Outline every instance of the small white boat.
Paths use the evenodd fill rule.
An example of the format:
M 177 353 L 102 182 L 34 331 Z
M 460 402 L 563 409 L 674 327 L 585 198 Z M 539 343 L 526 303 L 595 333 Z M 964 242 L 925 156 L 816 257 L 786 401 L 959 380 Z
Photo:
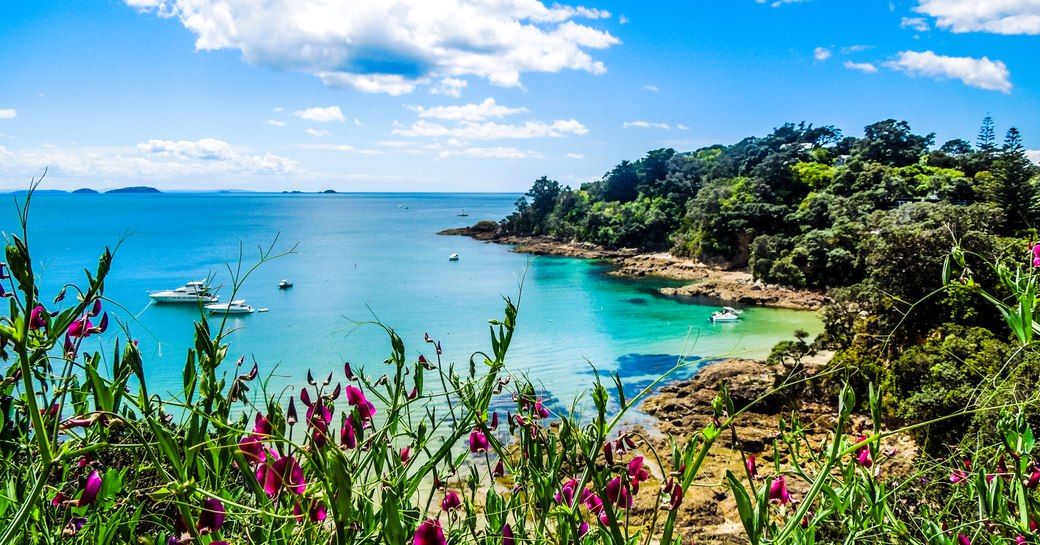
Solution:
M 449 261 L 458 261 L 459 259 L 459 255 L 456 253 L 451 253 L 453 254 L 449 255 Z
M 219 313 L 234 314 L 248 314 L 254 312 L 254 308 L 246 304 L 244 300 L 234 300 L 229 303 L 219 303 L 206 305 L 205 308 L 211 314 Z
M 722 307 L 722 310 L 727 313 L 739 316 L 743 313 L 743 310 L 736 309 L 732 307 Z
M 285 289 L 292 288 L 293 284 L 290 280 L 286 279 L 282 279 L 278 284 L 279 289 Z
M 203 281 L 190 281 L 184 286 L 171 290 L 161 291 L 150 294 L 151 298 L 158 303 L 215 303 L 219 300 L 218 296 L 211 293 L 209 287 Z
M 740 318 L 739 314 L 732 313 L 727 311 L 715 311 L 711 316 L 711 322 L 731 322 L 738 321 Z

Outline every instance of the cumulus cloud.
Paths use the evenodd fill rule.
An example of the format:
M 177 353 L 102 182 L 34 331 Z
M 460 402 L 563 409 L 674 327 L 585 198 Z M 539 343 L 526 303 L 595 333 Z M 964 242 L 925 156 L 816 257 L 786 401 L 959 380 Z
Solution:
M 814 56 L 815 60 L 820 61 L 824 61 L 828 59 L 832 56 L 832 52 L 828 49 L 823 47 L 816 47 L 814 50 Z
M 920 52 L 901 51 L 895 60 L 885 64 L 886 67 L 906 73 L 913 76 L 928 76 L 943 79 L 958 79 L 968 86 L 989 90 L 995 90 L 1007 93 L 1011 91 L 1010 73 L 1005 64 L 999 60 L 993 61 L 985 57 L 978 59 L 970 57 L 955 57 L 938 55 L 931 51 Z
M 382 151 L 370 149 L 358 149 L 346 144 L 309 144 L 298 146 L 303 149 L 321 150 L 351 153 L 365 155 L 378 155 L 383 153 Z
M 483 102 L 476 104 L 469 104 L 457 106 L 443 106 L 428 108 L 420 106 L 409 106 L 408 108 L 418 114 L 420 118 L 429 118 L 454 121 L 481 121 L 491 118 L 500 118 L 510 115 L 529 112 L 528 108 L 520 107 L 513 108 L 497 104 L 494 98 L 486 98 Z
M 861 71 L 867 73 L 877 73 L 877 67 L 871 63 L 857 63 L 846 60 L 843 65 L 844 67 L 849 69 Z
M 468 82 L 465 80 L 447 77 L 442 79 L 441 79 L 439 83 L 430 87 L 430 93 L 433 94 L 443 95 L 457 98 L 460 97 L 463 89 L 468 86 Z
M 286 126 L 287 123 L 283 121 L 275 120 L 268 120 L 265 122 L 269 125 L 277 127 L 282 127 Z
M 901 20 L 900 27 L 905 29 L 908 28 L 920 32 L 925 32 L 930 30 L 930 26 L 924 18 L 918 17 L 903 17 Z
M 345 117 L 338 106 L 324 107 L 317 107 L 310 108 L 294 112 L 295 116 L 305 120 L 316 122 L 345 121 Z
M 331 132 L 325 129 L 321 129 L 307 128 L 306 132 L 312 136 L 319 137 L 323 137 L 331 135 Z
M 639 121 L 624 122 L 622 125 L 622 128 L 645 128 L 670 129 L 669 125 L 665 123 L 657 123 L 639 120 Z
M 1028 158 L 1034 163 L 1040 166 L 1040 150 L 1026 150 L 1025 153 L 1027 158 Z
M 134 146 L 87 147 L 69 146 L 45 146 L 14 150 L 0 147 L 0 162 L 12 176 L 35 176 L 45 167 L 59 179 L 76 179 L 88 183 L 103 179 L 138 180 L 170 180 L 179 179 L 197 181 L 201 178 L 213 180 L 225 177 L 232 181 L 240 181 L 243 177 L 296 175 L 301 173 L 298 163 L 294 160 L 269 153 L 256 154 L 240 152 L 226 142 L 210 138 L 193 141 L 178 141 L 154 139 Z
M 969 0 L 919 0 L 915 11 L 936 18 L 936 26 L 956 33 L 973 32 L 984 32 L 1008 35 L 1040 35 L 1040 3 L 1036 0 L 991 0 L 987 1 Z
M 445 158 L 457 156 L 480 158 L 509 159 L 513 160 L 531 158 L 542 158 L 545 156 L 533 151 L 526 151 L 511 147 L 468 147 L 470 148 L 454 149 L 441 151 L 436 155 L 440 158 Z
M 17 113 L 15 109 L 0 109 L 0 119 L 11 119 L 16 117 Z
M 592 57 L 589 50 L 604 49 L 621 43 L 616 37 L 587 23 L 611 17 L 609 12 L 593 8 L 567 6 L 554 3 L 548 7 L 541 0 L 353 0 L 347 3 L 327 0 L 269 0 L 260 11 L 252 0 L 124 0 L 129 6 L 164 17 L 174 18 L 195 35 L 197 50 L 231 49 L 241 51 L 243 59 L 251 64 L 305 72 L 319 76 L 327 85 L 397 95 L 409 93 L 421 85 L 439 85 L 445 90 L 443 79 L 472 75 L 502 86 L 520 86 L 520 75 L 529 72 L 557 72 L 567 69 L 602 74 L 607 67 Z
M 457 126 L 452 127 L 420 119 L 408 127 L 398 127 L 392 130 L 393 135 L 409 137 L 454 138 L 464 141 L 479 140 L 514 139 L 543 138 L 550 137 L 555 138 L 575 135 L 580 136 L 588 133 L 588 129 L 576 120 L 557 120 L 550 123 L 539 121 L 529 121 L 523 124 L 501 124 L 493 122 L 478 123 L 465 121 Z
M 142 144 L 138 144 L 137 148 L 144 152 L 161 156 L 182 156 L 187 158 L 209 160 L 222 160 L 232 158 L 235 154 L 228 142 L 210 138 L 207 138 L 195 141 L 175 141 L 154 139 Z

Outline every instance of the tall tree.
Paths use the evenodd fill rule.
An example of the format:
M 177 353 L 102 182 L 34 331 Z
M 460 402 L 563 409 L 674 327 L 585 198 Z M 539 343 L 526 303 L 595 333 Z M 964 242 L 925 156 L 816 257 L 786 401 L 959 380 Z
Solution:
M 996 141 L 994 123 L 992 117 L 987 114 L 984 118 L 982 122 L 976 144 L 976 148 L 981 152 L 986 153 L 991 153 L 996 151 Z
M 1006 215 L 1007 227 L 1011 230 L 1023 229 L 1033 225 L 1036 219 L 1033 203 L 1036 197 L 1036 188 L 1029 182 L 1037 169 L 1026 156 L 1021 141 L 1021 134 L 1014 126 L 1007 131 L 1003 147 L 994 162 L 992 170 L 996 187 L 995 201 L 1003 208 Z

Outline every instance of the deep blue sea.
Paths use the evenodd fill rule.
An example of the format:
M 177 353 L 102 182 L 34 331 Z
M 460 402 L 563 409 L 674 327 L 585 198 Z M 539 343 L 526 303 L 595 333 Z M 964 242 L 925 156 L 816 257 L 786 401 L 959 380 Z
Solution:
M 593 366 L 604 372 L 618 370 L 633 389 L 674 365 L 678 359 L 734 354 L 761 358 L 777 340 L 792 338 L 796 328 L 818 333 L 821 323 L 814 313 L 750 308 L 739 323 L 712 324 L 708 319 L 715 307 L 656 294 L 665 281 L 619 279 L 605 274 L 609 265 L 595 261 L 516 254 L 505 246 L 435 233 L 484 219 L 500 219 L 512 211 L 518 194 L 345 194 L 325 195 L 164 193 L 158 194 L 35 195 L 29 217 L 29 243 L 46 302 L 67 282 L 83 284 L 83 268 L 94 270 L 103 247 L 118 247 L 106 288 L 107 308 L 140 344 L 151 390 L 174 395 L 180 389 L 181 373 L 199 311 L 194 305 L 153 305 L 147 294 L 211 277 L 223 301 L 230 297 L 231 270 L 250 268 L 272 244 L 275 253 L 295 247 L 296 253 L 262 264 L 246 281 L 237 297 L 268 311 L 231 319 L 229 363 L 241 356 L 258 361 L 262 374 L 275 373 L 271 383 L 275 390 L 303 383 L 308 369 L 318 376 L 341 372 L 345 360 L 378 377 L 390 350 L 385 332 L 368 323 L 378 319 L 403 336 L 409 356 L 432 355 L 423 333 L 442 341 L 445 361 L 466 365 L 473 351 L 490 351 L 487 320 L 502 318 L 502 297 L 521 298 L 518 328 L 508 362 L 510 371 L 527 376 L 564 404 L 591 384 Z M 18 231 L 13 195 L 0 196 L 0 226 L 6 234 Z M 110 351 L 113 340 L 127 336 L 115 326 L 102 336 L 89 339 Z M 276 283 L 286 277 L 296 287 L 280 291 Z

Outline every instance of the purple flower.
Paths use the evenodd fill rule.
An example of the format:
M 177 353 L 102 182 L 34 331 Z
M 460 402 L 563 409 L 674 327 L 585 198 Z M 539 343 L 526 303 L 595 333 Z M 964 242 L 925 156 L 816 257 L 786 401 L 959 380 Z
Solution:
M 971 541 L 967 536 L 958 533 L 957 538 L 958 543 L 961 545 L 971 545 Z
M 327 517 L 327 509 L 324 503 L 319 500 L 312 500 L 310 503 L 310 507 L 308 510 L 308 517 L 311 522 L 323 522 Z M 296 502 L 293 510 L 294 515 L 299 523 L 303 523 L 303 508 L 299 502 Z
M 73 517 L 62 531 L 63 536 L 71 537 L 76 535 L 82 528 L 87 522 L 87 519 L 83 517 Z
M 215 498 L 205 498 L 203 505 L 196 527 L 200 533 L 205 534 L 216 532 L 223 525 L 225 518 L 225 508 L 222 502 Z
M 238 444 L 239 450 L 249 463 L 263 463 L 266 459 L 266 457 L 262 443 L 262 439 L 260 435 L 254 433 L 246 436 L 241 439 Z
M 497 411 L 493 413 L 490 421 L 489 428 L 491 431 L 495 431 L 499 424 L 499 419 Z
M 402 465 L 406 465 L 411 458 L 410 447 L 403 447 L 400 452 L 400 458 Z
M 537 418 L 548 418 L 550 414 L 547 408 L 545 408 L 541 401 L 536 401 L 534 408 L 534 416 Z
M 570 479 L 562 485 L 561 489 L 554 496 L 556 503 L 572 507 L 575 494 L 575 490 L 579 483 L 574 479 Z
M 873 464 L 873 460 L 868 446 L 864 444 L 855 451 L 857 463 L 865 468 L 870 468 Z M 868 439 L 864 436 L 860 436 L 856 442 L 861 443 L 865 442 Z
M 352 371 L 351 367 L 349 362 L 345 362 L 344 367 L 344 372 L 346 377 L 348 381 L 353 381 L 357 378 Z
M 489 447 L 489 443 L 485 434 L 478 429 L 476 429 L 471 432 L 469 441 L 471 453 L 487 452 Z
M 102 485 L 102 479 L 99 473 L 96 470 L 91 472 L 87 479 L 86 483 L 77 505 L 81 507 L 83 506 L 92 504 L 96 501 L 97 495 Z
M 503 460 L 499 459 L 494 467 L 492 471 L 492 477 L 503 477 L 505 474 L 505 470 Z
M 675 482 L 673 479 L 669 479 L 668 483 L 664 486 L 664 494 L 668 496 L 668 510 L 675 510 L 681 505 L 683 497 L 683 491 L 679 482 Z
M 446 512 L 449 512 L 461 506 L 462 503 L 457 493 L 449 490 L 445 494 L 445 496 L 441 503 L 441 509 Z
M 619 477 L 614 478 L 606 484 L 606 492 L 607 500 L 613 504 L 621 508 L 631 508 L 632 504 L 632 498 L 627 483 L 623 483 Z
M 264 489 L 267 494 L 274 495 L 282 488 L 296 494 L 302 494 L 306 486 L 306 482 L 302 467 L 299 464 L 292 456 L 285 456 L 274 461 L 274 462 L 264 473 L 263 478 Z
M 756 459 L 754 455 L 750 455 L 747 459 L 746 464 L 747 470 L 752 478 L 758 478 L 757 470 Z
M 420 524 L 415 533 L 413 539 L 413 545 L 446 545 L 446 540 L 439 521 L 434 519 L 429 519 Z
M 781 505 L 785 505 L 791 501 L 791 497 L 786 488 L 786 479 L 782 476 L 777 476 L 770 485 L 769 496 L 769 500 L 772 502 L 777 502 Z
M 514 545 L 513 533 L 509 524 L 504 524 L 502 531 L 502 545 Z
M 255 416 L 255 423 L 253 433 L 266 436 L 267 435 L 271 435 L 272 431 L 272 426 L 267 417 L 258 412 Z
M 46 327 L 46 322 L 47 312 L 41 304 L 31 310 L 28 326 L 28 330 L 37 330 Z
M 87 318 L 86 317 L 73 321 L 70 325 L 67 331 L 67 335 L 70 337 L 87 337 L 93 332 L 94 328 L 93 323 Z
M 348 449 L 356 448 L 357 444 L 354 428 L 349 418 L 345 418 L 340 431 L 340 443 L 343 448 Z
M 1037 488 L 1040 483 L 1040 465 L 1034 464 L 1033 468 L 1033 472 L 1023 485 L 1027 488 L 1031 490 Z
M 645 481 L 649 478 L 649 474 L 643 467 L 644 458 L 640 456 L 634 458 L 630 463 L 628 474 L 631 479 L 631 484 L 633 488 L 633 494 L 638 493 L 638 487 L 639 483 Z
M 360 389 L 351 385 L 347 385 L 345 389 L 348 405 L 357 407 L 362 420 L 370 420 L 376 412 L 374 405 L 368 401 Z
M 578 537 L 580 538 L 587 534 L 589 529 L 589 527 L 588 523 L 583 521 L 579 527 L 578 530 Z
M 583 498 L 583 503 L 585 506 L 592 514 L 597 515 L 604 510 L 601 498 L 590 491 L 591 490 L 586 489 L 582 492 Z

